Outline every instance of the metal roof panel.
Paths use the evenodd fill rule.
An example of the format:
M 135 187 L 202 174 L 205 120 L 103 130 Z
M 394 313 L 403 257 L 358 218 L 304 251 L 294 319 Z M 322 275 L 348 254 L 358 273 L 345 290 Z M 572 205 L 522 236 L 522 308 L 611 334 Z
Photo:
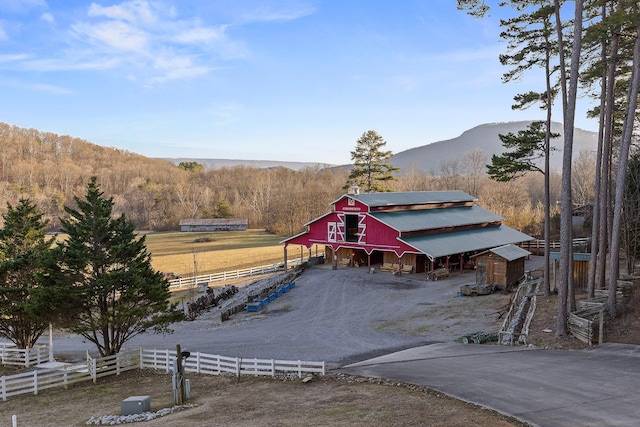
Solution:
M 388 212 L 374 212 L 370 213 L 371 216 L 399 231 L 404 232 L 435 229 L 460 226 L 489 223 L 503 220 L 501 217 L 477 205 L 469 206 L 452 207 L 432 209 L 396 211 Z
M 399 192 L 365 193 L 357 195 L 349 195 L 347 196 L 360 201 L 370 207 L 377 207 L 405 205 L 431 204 L 449 202 L 474 202 L 476 198 L 460 190 L 449 190 L 447 191 L 426 191 L 404 192 Z
M 432 235 L 414 236 L 404 238 L 400 238 L 400 240 L 414 247 L 428 256 L 432 259 L 443 256 L 452 255 L 468 252 L 482 250 L 502 246 L 507 244 L 533 240 L 532 237 L 504 225 L 496 227 L 494 226 L 476 229 L 441 233 Z
M 508 261 L 512 261 L 531 255 L 531 252 L 512 244 L 497 247 L 490 250 L 493 253 L 507 260 Z

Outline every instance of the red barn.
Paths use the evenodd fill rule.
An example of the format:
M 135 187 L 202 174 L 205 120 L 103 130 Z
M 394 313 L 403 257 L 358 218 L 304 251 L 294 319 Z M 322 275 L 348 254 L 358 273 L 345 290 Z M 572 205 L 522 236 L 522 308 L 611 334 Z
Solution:
M 332 262 L 335 269 L 339 266 L 372 266 L 378 264 L 380 269 L 409 273 L 427 272 L 435 279 L 434 272 L 472 267 L 473 259 L 469 257 L 477 252 L 507 244 L 533 240 L 529 236 L 502 224 L 502 218 L 478 206 L 474 197 L 462 191 L 448 191 L 394 192 L 385 193 L 346 194 L 332 203 L 332 211 L 306 224 L 307 231 L 284 240 L 286 264 L 286 252 L 289 245 L 301 245 L 310 250 L 313 245 L 324 245 L 326 262 Z

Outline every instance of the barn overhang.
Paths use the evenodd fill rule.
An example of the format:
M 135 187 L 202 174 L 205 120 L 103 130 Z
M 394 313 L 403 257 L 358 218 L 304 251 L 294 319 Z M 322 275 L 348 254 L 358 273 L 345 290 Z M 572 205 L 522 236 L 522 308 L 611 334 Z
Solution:
M 504 225 L 467 230 L 400 238 L 400 240 L 422 252 L 431 260 L 441 257 L 482 250 L 510 244 L 533 240 L 532 237 Z

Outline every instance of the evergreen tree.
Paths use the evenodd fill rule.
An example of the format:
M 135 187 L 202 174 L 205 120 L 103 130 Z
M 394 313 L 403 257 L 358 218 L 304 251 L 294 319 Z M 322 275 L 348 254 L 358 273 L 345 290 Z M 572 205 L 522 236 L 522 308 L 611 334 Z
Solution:
M 217 204 L 216 209 L 215 217 L 218 218 L 230 218 L 233 216 L 231 206 L 227 198 L 223 199 Z
M 43 220 L 43 215 L 29 199 L 21 199 L 15 208 L 8 204 L 8 210 L 4 217 L 4 226 L 0 231 L 0 335 L 12 341 L 20 348 L 33 347 L 37 340 L 48 327 L 48 315 L 46 293 L 37 291 L 42 285 L 42 274 L 45 268 L 44 261 L 50 252 L 53 238 L 47 239 L 45 233 L 48 222 Z
M 354 166 L 348 177 L 349 181 L 344 187 L 347 188 L 353 184 L 357 185 L 362 188 L 364 192 L 387 192 L 391 190 L 384 184 L 388 181 L 395 180 L 396 178 L 393 172 L 400 170 L 392 165 L 388 162 L 393 155 L 391 151 L 382 151 L 382 148 L 386 145 L 386 141 L 373 130 L 369 130 L 362 135 L 357 141 L 355 150 L 351 152 L 351 160 L 354 161 Z
M 545 251 L 543 287 L 545 295 L 550 295 L 550 250 L 549 246 L 551 222 L 550 213 L 550 177 L 549 170 L 552 133 L 551 128 L 552 107 L 553 101 L 557 94 L 557 88 L 552 86 L 551 77 L 554 70 L 552 63 L 554 53 L 557 49 L 557 45 L 552 37 L 553 31 L 552 18 L 556 12 L 550 0 L 511 0 L 507 3 L 517 11 L 522 12 L 518 16 L 505 20 L 501 20 L 501 25 L 504 29 L 500 36 L 509 42 L 507 48 L 508 53 L 500 55 L 500 63 L 513 67 L 503 75 L 503 81 L 508 82 L 519 79 L 524 73 L 535 67 L 544 68 L 545 84 L 544 92 L 531 91 L 519 94 L 514 97 L 515 103 L 512 109 L 524 109 L 536 104 L 546 111 L 545 134 L 541 152 L 544 158 L 544 186 L 545 192 L 544 207 L 545 211 L 544 230 Z M 561 21 L 556 24 L 562 26 Z
M 510 133 L 506 135 L 498 135 L 505 149 L 512 149 L 512 151 L 506 151 L 501 156 L 493 155 L 491 164 L 487 166 L 487 171 L 490 177 L 497 181 L 504 182 L 509 181 L 527 172 L 536 171 L 544 174 L 546 172 L 536 165 L 536 161 L 544 157 L 546 149 L 545 139 L 547 133 L 544 122 L 540 121 L 534 121 L 524 130 L 519 131 L 517 135 Z M 559 134 L 552 134 L 551 138 L 558 138 Z
M 136 238 L 133 223 L 123 214 L 116 218 L 112 218 L 113 200 L 104 198 L 94 176 L 88 184 L 85 201 L 75 197 L 78 209 L 66 208 L 69 218 L 60 221 L 69 238 L 61 244 L 61 272 L 67 284 L 76 290 L 75 295 L 77 310 L 70 329 L 96 345 L 101 356 L 113 355 L 119 352 L 123 344 L 133 337 L 150 329 L 166 332 L 170 322 L 180 318 L 181 313 L 169 304 L 169 284 L 162 274 L 153 270 L 145 243 L 145 237 Z

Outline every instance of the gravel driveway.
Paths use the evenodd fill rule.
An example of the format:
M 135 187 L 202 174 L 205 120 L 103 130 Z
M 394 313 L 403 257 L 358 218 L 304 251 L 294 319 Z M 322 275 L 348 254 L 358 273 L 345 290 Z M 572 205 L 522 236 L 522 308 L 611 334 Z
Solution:
M 235 315 L 228 321 L 221 324 L 219 308 L 214 308 L 192 321 L 186 321 L 173 325 L 174 333 L 169 335 L 147 333 L 136 337 L 127 343 L 127 348 L 175 349 L 177 343 L 184 349 L 232 357 L 319 361 L 325 361 L 329 369 L 398 350 L 432 343 L 453 341 L 465 334 L 481 331 L 498 332 L 501 323 L 496 312 L 508 303 L 510 296 L 500 293 L 475 297 L 459 297 L 460 285 L 475 283 L 475 272 L 469 271 L 446 280 L 432 281 L 426 279 L 424 274 L 407 274 L 396 276 L 388 272 L 367 273 L 367 267 L 332 269 L 330 265 L 320 265 L 307 269 L 296 279 L 294 288 L 268 304 L 258 313 L 243 312 Z M 96 347 L 75 335 L 56 333 L 54 337 L 54 350 L 56 355 L 83 357 L 87 350 L 94 355 Z M 526 269 L 536 268 L 540 261 L 533 256 Z

